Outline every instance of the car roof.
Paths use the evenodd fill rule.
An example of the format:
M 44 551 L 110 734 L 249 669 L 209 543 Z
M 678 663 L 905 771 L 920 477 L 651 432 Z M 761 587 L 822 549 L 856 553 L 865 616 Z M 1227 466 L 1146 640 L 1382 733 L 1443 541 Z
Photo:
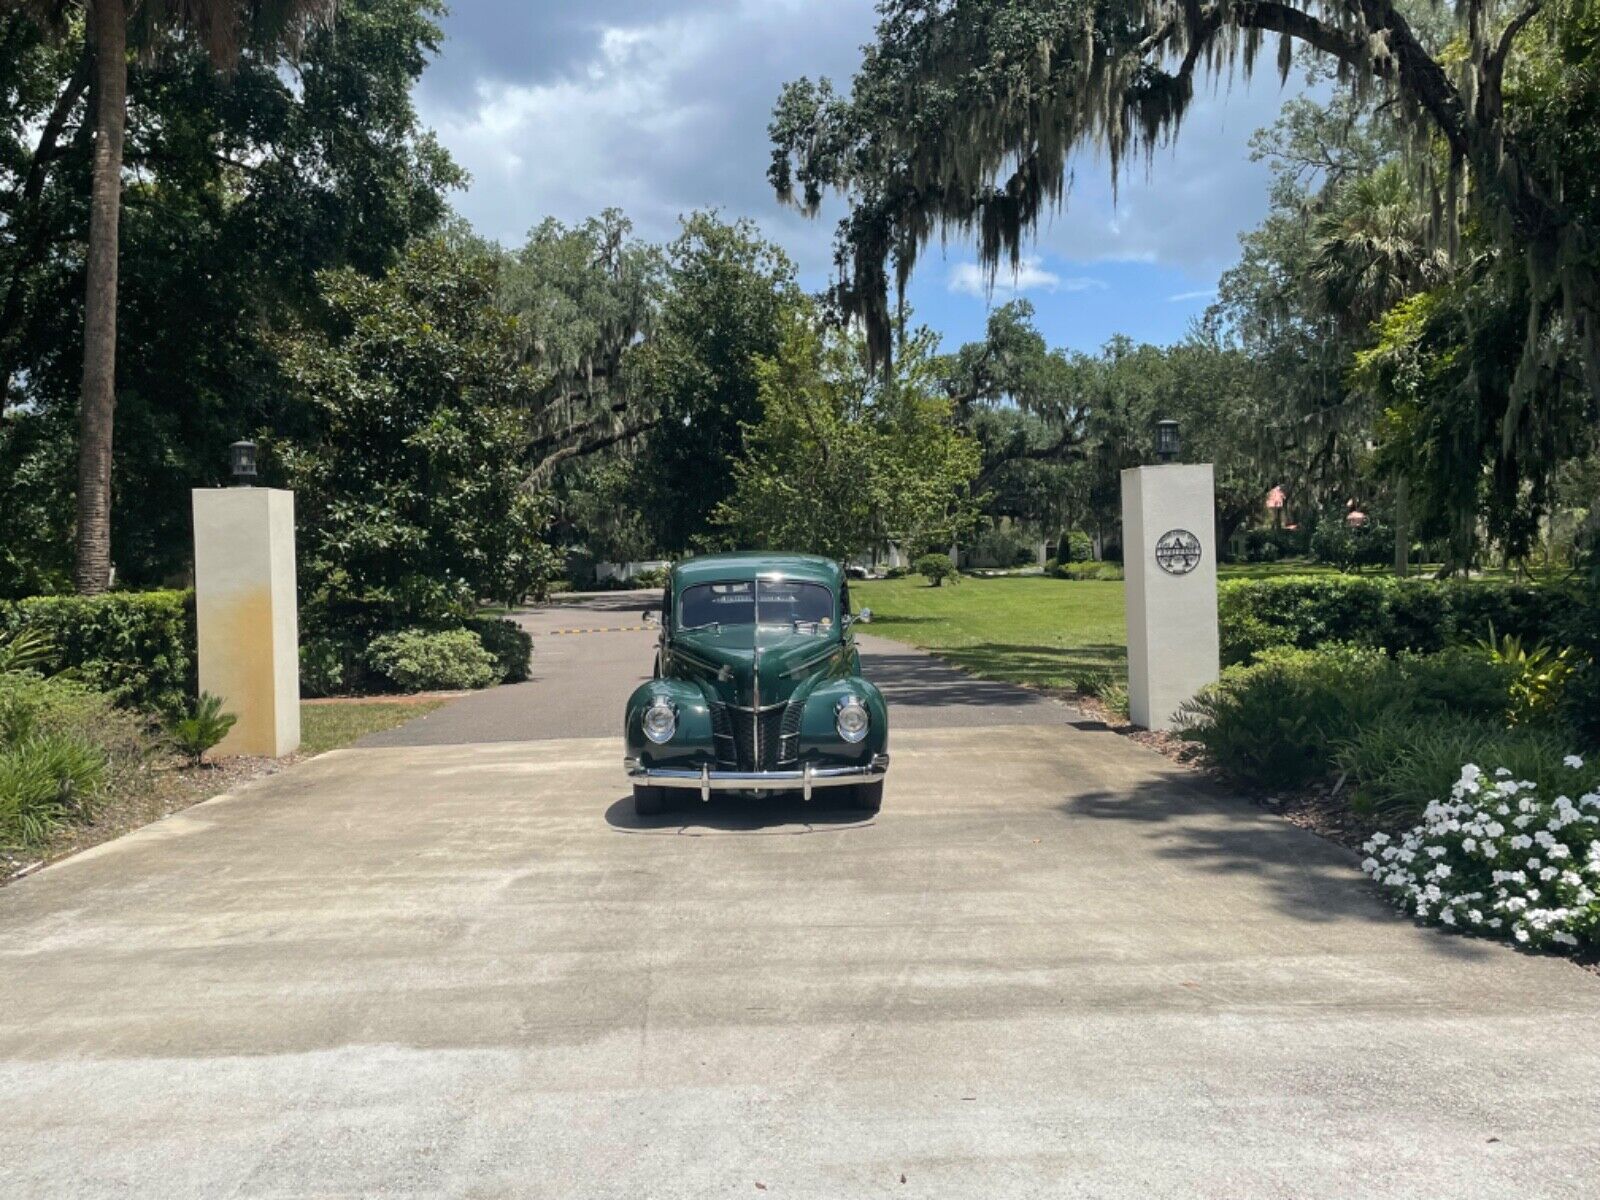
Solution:
M 752 580 L 759 576 L 820 583 L 837 590 L 842 579 L 842 569 L 838 563 L 822 556 L 790 553 L 734 552 L 701 556 L 685 560 L 675 565 L 672 570 L 674 590 L 697 583 Z

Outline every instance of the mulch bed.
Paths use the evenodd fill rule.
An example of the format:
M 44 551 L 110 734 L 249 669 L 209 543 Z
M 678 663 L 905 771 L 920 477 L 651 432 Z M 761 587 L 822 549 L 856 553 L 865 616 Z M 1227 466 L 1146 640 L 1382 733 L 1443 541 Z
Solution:
M 105 798 L 96 807 L 92 821 L 63 828 L 45 845 L 24 850 L 0 850 L 0 886 L 30 874 L 55 861 L 80 852 L 257 779 L 283 771 L 301 760 L 299 754 L 285 758 L 229 757 L 199 768 L 189 767 L 179 755 L 160 756 L 144 766 L 123 793 Z

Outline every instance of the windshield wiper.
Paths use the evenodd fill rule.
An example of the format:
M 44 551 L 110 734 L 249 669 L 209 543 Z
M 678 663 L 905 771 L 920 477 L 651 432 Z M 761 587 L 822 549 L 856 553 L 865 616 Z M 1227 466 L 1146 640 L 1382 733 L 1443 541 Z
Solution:
M 676 632 L 683 633 L 694 632 L 707 629 L 712 629 L 720 632 L 720 621 L 710 621 L 701 624 L 690 626 L 680 626 Z

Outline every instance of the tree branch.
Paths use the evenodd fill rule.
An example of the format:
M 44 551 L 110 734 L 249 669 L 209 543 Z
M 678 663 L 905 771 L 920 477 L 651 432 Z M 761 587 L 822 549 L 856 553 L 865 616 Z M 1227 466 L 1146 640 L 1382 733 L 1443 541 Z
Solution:
M 529 480 L 534 481 L 545 479 L 561 463 L 575 458 L 584 457 L 642 434 L 659 424 L 659 416 L 644 422 L 562 447 L 545 456 L 529 473 Z

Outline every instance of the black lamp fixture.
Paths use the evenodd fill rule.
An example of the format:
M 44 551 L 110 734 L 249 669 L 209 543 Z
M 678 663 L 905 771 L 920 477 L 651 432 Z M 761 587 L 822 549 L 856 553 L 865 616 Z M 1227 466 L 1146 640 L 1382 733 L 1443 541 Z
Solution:
M 1171 419 L 1163 419 L 1156 422 L 1155 452 L 1159 462 L 1168 463 L 1176 461 L 1180 452 L 1179 422 Z
M 234 486 L 242 487 L 253 486 L 257 478 L 257 445 L 253 440 L 243 439 L 230 444 L 230 463 Z

